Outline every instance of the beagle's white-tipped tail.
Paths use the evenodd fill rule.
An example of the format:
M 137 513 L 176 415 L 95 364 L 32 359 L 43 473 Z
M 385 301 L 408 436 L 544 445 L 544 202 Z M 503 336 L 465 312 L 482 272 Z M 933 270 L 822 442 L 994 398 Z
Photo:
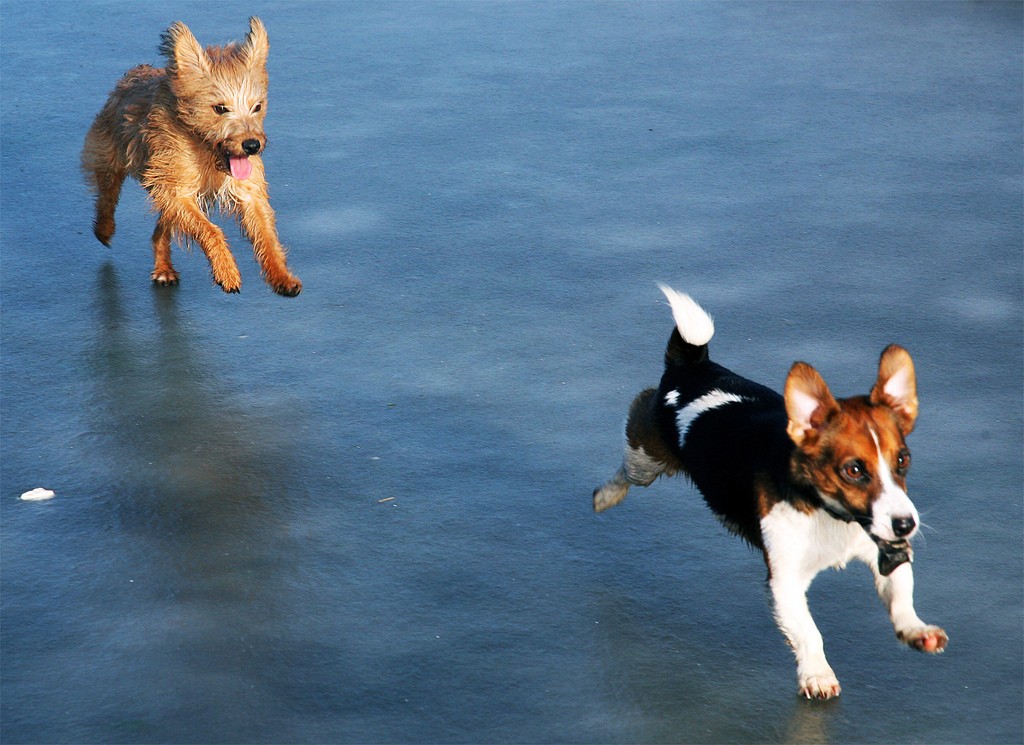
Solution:
M 710 315 L 695 301 L 688 295 L 677 291 L 666 285 L 659 283 L 659 287 L 668 299 L 677 328 L 686 343 L 695 346 L 703 346 L 708 344 L 714 333 L 714 324 Z

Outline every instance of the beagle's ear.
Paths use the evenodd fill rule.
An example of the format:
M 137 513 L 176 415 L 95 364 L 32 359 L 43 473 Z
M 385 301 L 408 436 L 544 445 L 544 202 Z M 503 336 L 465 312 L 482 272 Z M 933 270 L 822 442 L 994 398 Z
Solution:
M 784 397 L 788 419 L 787 432 L 792 441 L 798 446 L 813 443 L 831 417 L 840 409 L 820 374 L 811 366 L 802 362 L 796 362 L 788 374 L 785 386 Z
M 894 344 L 883 350 L 880 360 L 878 378 L 870 394 L 871 404 L 886 406 L 894 412 L 900 427 L 904 435 L 909 434 L 913 429 L 918 412 L 918 400 L 916 390 L 916 378 L 912 358 L 904 348 Z

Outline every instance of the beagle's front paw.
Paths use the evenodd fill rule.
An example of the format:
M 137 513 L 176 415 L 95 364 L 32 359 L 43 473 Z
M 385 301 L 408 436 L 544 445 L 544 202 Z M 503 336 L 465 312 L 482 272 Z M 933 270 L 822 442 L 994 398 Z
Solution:
M 911 647 L 920 651 L 934 654 L 943 652 L 948 643 L 948 636 L 944 630 L 939 627 L 930 625 L 903 631 L 898 633 L 899 639 Z

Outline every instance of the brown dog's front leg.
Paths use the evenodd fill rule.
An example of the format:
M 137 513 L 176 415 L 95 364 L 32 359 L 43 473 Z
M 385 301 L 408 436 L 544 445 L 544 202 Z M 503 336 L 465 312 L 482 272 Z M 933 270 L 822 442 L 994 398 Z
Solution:
M 154 234 L 154 251 L 157 266 L 154 271 L 154 276 L 161 268 L 161 257 L 166 257 L 166 267 L 170 268 L 169 253 L 169 240 L 166 248 L 158 244 L 157 239 L 162 236 L 161 223 L 166 231 L 173 231 L 195 241 L 207 256 L 215 282 L 227 293 L 239 293 L 241 286 L 241 276 L 233 256 L 230 251 L 222 230 L 210 221 L 196 203 L 185 199 L 175 199 L 168 204 L 159 204 L 160 211 L 157 230 Z
M 255 256 L 260 264 L 266 281 L 277 294 L 290 297 L 298 296 L 302 289 L 302 281 L 289 271 L 286 262 L 286 252 L 279 240 L 276 228 L 274 213 L 265 195 L 253 195 L 239 204 L 239 216 L 240 224 L 252 243 Z

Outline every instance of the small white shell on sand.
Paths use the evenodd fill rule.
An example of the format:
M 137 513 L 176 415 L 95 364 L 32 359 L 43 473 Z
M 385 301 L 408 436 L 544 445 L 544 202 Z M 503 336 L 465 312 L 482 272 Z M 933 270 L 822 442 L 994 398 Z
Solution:
M 20 498 L 26 501 L 42 501 L 54 498 L 55 496 L 55 492 L 41 487 L 27 492 L 23 493 Z

